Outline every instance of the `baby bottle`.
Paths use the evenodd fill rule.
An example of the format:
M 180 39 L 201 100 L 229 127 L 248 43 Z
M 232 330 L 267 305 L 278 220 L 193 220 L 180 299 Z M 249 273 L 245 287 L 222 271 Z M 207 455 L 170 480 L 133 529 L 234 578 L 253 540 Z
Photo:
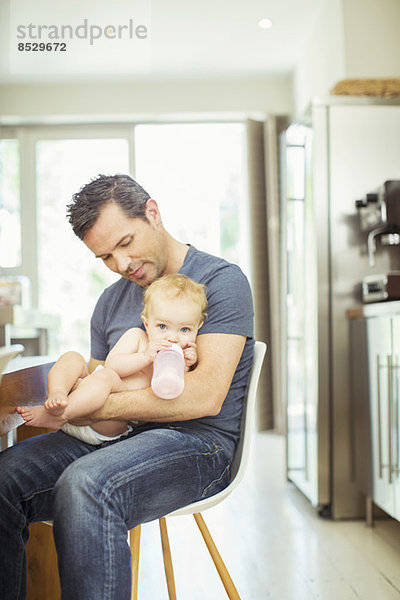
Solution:
M 151 385 L 153 392 L 159 397 L 163 399 L 172 399 L 177 397 L 183 392 L 184 386 L 184 377 L 185 365 L 183 352 L 181 347 L 177 344 L 173 344 L 168 349 L 158 351 L 153 363 L 153 375 Z

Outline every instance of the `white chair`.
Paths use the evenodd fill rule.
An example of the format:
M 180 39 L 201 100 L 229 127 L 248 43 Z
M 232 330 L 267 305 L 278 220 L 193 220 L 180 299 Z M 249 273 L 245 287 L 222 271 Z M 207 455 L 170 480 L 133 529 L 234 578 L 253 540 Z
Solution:
M 213 560 L 225 589 L 230 600 L 240 600 L 238 593 L 200 512 L 209 509 L 223 501 L 237 486 L 243 478 L 247 466 L 254 423 L 257 385 L 266 350 L 266 343 L 255 341 L 254 359 L 250 375 L 243 411 L 240 441 L 232 465 L 232 476 L 231 483 L 224 490 L 209 498 L 195 502 L 169 514 L 159 520 L 163 552 L 164 564 L 168 590 L 169 600 L 176 600 L 176 595 L 171 555 L 166 524 L 166 517 L 175 517 L 192 513 L 194 517 Z M 131 600 L 137 600 L 138 584 L 138 575 L 141 525 L 139 525 L 130 531 L 130 540 L 132 563 L 132 587 Z
M 24 348 L 21 344 L 15 344 L 15 345 L 0 347 L 0 382 L 3 373 L 9 362 L 12 359 L 22 352 L 23 352 Z

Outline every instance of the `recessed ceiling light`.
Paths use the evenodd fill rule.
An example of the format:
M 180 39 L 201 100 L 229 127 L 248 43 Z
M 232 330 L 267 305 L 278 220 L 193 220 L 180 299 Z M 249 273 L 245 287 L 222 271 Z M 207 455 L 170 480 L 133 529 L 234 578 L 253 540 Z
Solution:
M 263 18 L 258 22 L 258 26 L 263 29 L 270 29 L 272 26 L 272 22 L 271 20 L 267 18 Z

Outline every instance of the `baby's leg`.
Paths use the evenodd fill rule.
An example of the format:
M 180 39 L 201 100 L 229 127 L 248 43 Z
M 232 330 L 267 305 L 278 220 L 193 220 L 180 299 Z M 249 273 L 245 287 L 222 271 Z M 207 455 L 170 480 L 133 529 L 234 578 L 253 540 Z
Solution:
M 67 406 L 62 410 L 61 414 L 52 414 L 48 412 L 44 406 L 30 407 L 18 407 L 17 411 L 29 425 L 37 427 L 43 427 L 55 429 L 59 429 L 68 421 L 91 414 L 102 407 L 109 394 L 120 390 L 127 389 L 117 374 L 111 369 L 106 368 L 95 372 L 81 380 L 75 390 L 69 394 Z
M 75 390 L 70 393 L 68 397 L 68 404 L 64 411 L 63 415 L 67 421 L 71 421 L 77 418 L 86 416 L 101 408 L 108 397 L 113 392 L 122 391 L 125 387 L 122 381 L 115 371 L 109 368 L 103 368 L 82 379 Z
M 49 371 L 48 380 L 48 396 L 43 407 L 53 415 L 57 416 L 62 414 L 68 402 L 67 397 L 76 384 L 79 379 L 88 375 L 86 363 L 82 355 L 74 351 L 70 351 L 61 356 Z
M 150 376 L 142 371 L 136 373 L 127 377 L 115 384 L 111 392 L 125 391 L 139 389 L 144 389 L 150 386 Z M 101 434 L 109 436 L 115 436 L 125 432 L 127 428 L 127 421 L 122 421 L 109 420 L 95 423 L 92 427 L 96 431 Z M 140 421 L 135 421 L 138 425 Z M 135 422 L 129 421 L 133 424 Z

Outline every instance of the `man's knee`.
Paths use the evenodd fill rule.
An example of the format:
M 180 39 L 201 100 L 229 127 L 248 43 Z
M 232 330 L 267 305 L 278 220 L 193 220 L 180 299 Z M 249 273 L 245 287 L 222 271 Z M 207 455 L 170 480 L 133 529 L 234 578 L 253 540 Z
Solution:
M 56 506 L 61 504 L 65 509 L 80 502 L 80 498 L 83 498 L 88 495 L 96 495 L 97 492 L 94 479 L 87 470 L 79 464 L 78 460 L 66 468 L 57 481 L 54 488 L 54 494 Z
M 73 520 L 78 528 L 80 522 L 84 528 L 91 517 L 97 518 L 104 513 L 105 506 L 118 506 L 119 496 L 115 494 L 113 480 L 104 475 L 104 464 L 89 464 L 84 459 L 70 465 L 59 478 L 54 489 L 54 519 L 60 527 L 65 527 Z

